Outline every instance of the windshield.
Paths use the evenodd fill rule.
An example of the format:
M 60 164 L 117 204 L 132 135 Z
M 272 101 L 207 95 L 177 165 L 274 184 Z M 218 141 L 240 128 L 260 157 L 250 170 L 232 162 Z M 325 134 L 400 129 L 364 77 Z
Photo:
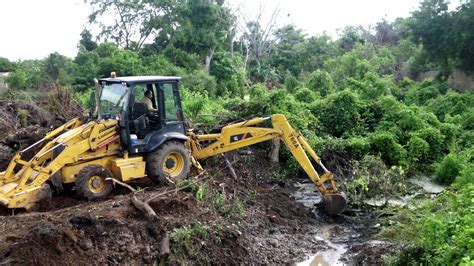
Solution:
M 103 86 L 101 95 L 100 100 L 100 114 L 102 118 L 111 118 L 115 117 L 120 116 L 121 112 L 122 112 L 128 98 L 128 88 L 124 85 L 116 83 L 118 84 L 108 84 Z

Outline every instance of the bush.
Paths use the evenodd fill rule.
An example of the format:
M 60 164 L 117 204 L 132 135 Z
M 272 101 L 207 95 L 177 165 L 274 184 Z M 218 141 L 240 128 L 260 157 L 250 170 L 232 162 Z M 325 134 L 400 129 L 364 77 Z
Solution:
M 331 95 L 325 100 L 316 105 L 313 105 L 311 109 L 313 113 L 319 120 L 324 131 L 329 134 L 335 137 L 349 136 L 352 134 L 357 132 L 362 124 L 361 117 L 359 112 L 361 109 L 361 104 L 356 94 L 348 90 L 345 90 Z
M 453 265 L 462 262 L 474 262 L 474 231 L 472 227 L 474 216 L 472 210 L 474 206 L 472 199 L 474 195 L 474 184 L 471 184 L 454 193 L 449 193 L 440 199 L 443 209 L 427 217 L 421 225 L 420 236 L 420 245 L 423 249 L 425 253 L 421 259 L 428 264 L 441 265 Z
M 315 101 L 316 100 L 316 96 L 314 94 L 310 89 L 306 88 L 300 88 L 296 90 L 295 97 L 298 101 L 306 103 L 310 103 Z
M 462 166 L 460 159 L 456 157 L 456 156 L 452 154 L 448 154 L 442 161 L 439 165 L 436 171 L 435 180 L 440 183 L 448 185 L 451 184 L 460 173 Z
M 182 87 L 184 87 L 192 91 L 196 91 L 201 93 L 205 93 L 212 97 L 215 97 L 217 93 L 217 84 L 215 78 L 209 75 L 202 70 L 199 70 L 183 75 L 182 83 Z
M 333 81 L 329 73 L 323 70 L 318 69 L 311 74 L 306 84 L 307 87 L 314 92 L 318 92 L 322 97 L 326 97 L 327 96 L 335 91 L 335 86 Z
M 396 136 L 392 133 L 385 131 L 379 131 L 369 136 L 369 140 L 372 153 L 376 155 L 380 155 L 382 159 L 386 164 L 390 166 L 395 165 L 405 165 L 406 152 L 404 148 L 397 142 Z
M 346 191 L 349 192 L 351 200 L 356 203 L 362 203 L 364 199 L 370 198 L 375 196 L 390 197 L 388 196 L 398 195 L 406 193 L 407 189 L 403 171 L 400 167 L 391 167 L 389 170 L 379 156 L 367 155 L 359 161 L 353 161 L 353 168 L 354 166 L 352 181 L 346 188 Z
M 425 161 L 428 156 L 430 151 L 429 150 L 429 144 L 423 139 L 417 136 L 412 136 L 409 141 L 407 145 L 407 158 L 410 164 L 413 168 L 417 168 L 416 167 L 420 161 Z

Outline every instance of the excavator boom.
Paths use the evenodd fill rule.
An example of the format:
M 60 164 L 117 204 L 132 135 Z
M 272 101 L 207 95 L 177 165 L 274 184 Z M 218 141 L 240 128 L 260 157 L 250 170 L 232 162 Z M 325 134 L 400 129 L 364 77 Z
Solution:
M 216 134 L 199 135 L 189 132 L 190 140 L 188 145 L 191 149 L 192 156 L 198 160 L 205 158 L 272 139 L 278 138 L 282 139 L 291 153 L 318 189 L 323 196 L 325 210 L 330 213 L 341 213 L 346 207 L 347 203 L 347 199 L 344 193 L 338 190 L 334 176 L 323 164 L 320 158 L 310 146 L 304 137 L 292 128 L 284 115 L 276 114 L 269 117 L 257 118 L 234 124 L 229 125 L 222 128 L 220 133 Z M 325 171 L 322 175 L 319 175 L 307 154 Z M 272 128 L 258 127 L 254 126 L 262 123 L 270 119 L 272 123 Z

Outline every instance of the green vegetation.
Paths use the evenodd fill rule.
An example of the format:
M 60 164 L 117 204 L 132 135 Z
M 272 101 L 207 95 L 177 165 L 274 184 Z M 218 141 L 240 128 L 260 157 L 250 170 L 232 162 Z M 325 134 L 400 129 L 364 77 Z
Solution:
M 63 102 L 76 101 L 88 106 L 94 77 L 107 77 L 113 70 L 119 75 L 175 75 L 183 77 L 181 84 L 184 109 L 189 123 L 207 124 L 283 113 L 323 157 L 333 159 L 327 166 L 345 177 L 345 187 L 355 204 L 375 195 L 401 195 L 408 191 L 406 179 L 419 175 L 431 176 L 437 182 L 449 185 L 448 191 L 438 198 L 420 203 L 415 210 L 406 209 L 398 210 L 383 232 L 385 238 L 407 242 L 412 246 L 392 262 L 411 263 L 455 264 L 474 260 L 472 239 L 474 178 L 474 91 L 459 92 L 449 87 L 445 80 L 452 69 L 472 70 L 474 54 L 473 49 L 474 7 L 472 1 L 466 1 L 455 11 L 447 11 L 447 1 L 427 0 L 409 18 L 377 23 L 374 33 L 359 27 L 346 27 L 337 40 L 325 35 L 307 36 L 292 24 L 272 30 L 259 20 L 249 21 L 237 35 L 237 17 L 220 1 L 115 1 L 89 0 L 95 11 L 89 18 L 91 24 L 98 25 L 101 30 L 98 44 L 88 30 L 82 31 L 78 55 L 73 59 L 54 53 L 44 59 L 12 62 L 0 57 L 0 71 L 12 71 L 7 79 L 9 90 L 3 96 L 13 98 L 32 99 L 40 91 L 49 90 L 53 100 L 61 97 L 63 105 L 50 104 L 51 112 L 71 109 Z M 187 188 L 199 202 L 217 211 L 225 218 L 244 212 L 243 202 L 213 189 L 205 183 L 191 185 Z M 202 224 L 174 230 L 172 237 L 173 241 L 186 243 L 205 238 L 209 230 Z M 289 172 L 301 171 L 286 150 L 281 155 L 282 168 Z M 412 80 L 418 72 L 426 70 L 440 70 L 438 77 L 421 81 Z M 118 15 L 115 23 L 107 24 L 103 14 Z M 20 112 L 20 121 L 24 121 L 28 114 Z M 185 243 L 188 252 L 195 250 Z
M 220 228 L 217 226 L 209 226 L 202 223 L 198 221 L 194 221 L 190 224 L 179 228 L 175 228 L 170 234 L 170 239 L 175 249 L 173 255 L 168 259 L 171 261 L 186 261 L 192 258 L 197 258 L 202 259 L 202 256 L 199 255 L 200 250 L 205 247 L 208 242 L 220 243 Z M 200 263 L 210 263 L 207 261 L 203 261 Z

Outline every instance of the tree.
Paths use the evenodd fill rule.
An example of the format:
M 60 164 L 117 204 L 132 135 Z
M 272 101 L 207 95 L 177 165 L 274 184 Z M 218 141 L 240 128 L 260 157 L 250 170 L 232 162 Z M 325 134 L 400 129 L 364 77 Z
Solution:
M 244 54 L 244 70 L 249 71 L 250 79 L 255 82 L 263 81 L 265 82 L 269 80 L 271 70 L 262 66 L 267 63 L 272 52 L 276 41 L 275 39 L 274 30 L 276 26 L 276 22 L 278 18 L 279 10 L 275 9 L 272 13 L 269 19 L 265 22 L 263 18 L 262 7 L 257 15 L 253 20 L 241 15 L 239 29 L 243 34 L 242 38 L 240 42 L 244 47 L 241 49 Z
M 454 44 L 449 40 L 453 40 L 452 18 L 448 10 L 448 3 L 444 0 L 426 0 L 421 3 L 419 10 L 413 12 L 412 18 L 409 24 L 410 25 L 411 35 L 414 41 L 419 44 L 422 44 L 427 56 L 433 61 L 440 65 L 444 76 L 447 77 L 452 68 L 450 60 L 449 60 L 454 51 Z
M 454 18 L 454 27 L 456 34 L 455 41 L 457 45 L 458 51 L 458 57 L 460 61 L 460 68 L 467 71 L 474 72 L 474 6 L 474 1 L 471 1 L 461 5 L 456 14 Z
M 378 45 L 382 45 L 386 44 L 391 45 L 396 45 L 399 41 L 399 37 L 392 24 L 383 19 L 381 22 L 377 22 L 375 28 L 374 43 Z
M 172 7 L 172 1 L 163 0 L 85 0 L 92 6 L 94 10 L 89 16 L 89 23 L 98 25 L 101 30 L 99 36 L 104 39 L 112 39 L 120 46 L 126 49 L 136 50 L 140 50 L 145 43 L 151 39 L 165 26 L 173 26 L 168 23 L 168 15 Z M 111 17 L 113 22 L 109 23 L 106 19 Z
M 349 26 L 348 26 L 343 29 L 340 37 L 338 41 L 340 49 L 341 49 L 346 52 L 351 50 L 355 48 L 357 43 L 359 43 L 364 44 L 365 42 L 362 36 L 363 31 L 361 27 Z
M 49 77 L 52 81 L 58 80 L 62 84 L 70 83 L 71 79 L 70 73 L 72 70 L 72 63 L 73 63 L 71 59 L 56 52 L 51 54 L 45 59 L 44 64 L 44 71 Z
M 15 69 L 15 65 L 6 58 L 0 57 L 0 72 L 9 72 L 14 70 Z
M 412 41 L 423 45 L 423 49 L 429 61 L 436 63 L 440 68 L 440 78 L 446 79 L 449 75 L 453 68 L 458 67 L 463 70 L 468 71 L 474 71 L 474 34 L 473 30 L 474 24 L 474 9 L 472 0 L 464 3 L 457 10 L 451 11 L 448 10 L 448 1 L 444 0 L 425 0 L 421 4 L 418 10 L 414 12 L 409 23 Z
M 231 29 L 234 19 L 230 12 L 230 10 L 223 6 L 223 1 L 206 0 L 188 1 L 177 1 L 177 4 L 171 12 L 172 22 L 176 27 L 163 29 L 155 40 L 155 44 L 162 49 L 172 48 L 171 53 L 179 53 L 176 48 L 189 54 L 197 54 L 204 62 L 204 68 L 208 73 L 214 53 L 225 49 L 228 41 L 229 35 L 232 35 Z
M 92 51 L 96 49 L 98 45 L 97 44 L 97 43 L 92 40 L 92 34 L 86 29 L 85 29 L 80 33 L 81 38 L 79 42 L 79 45 L 83 47 L 87 51 Z

